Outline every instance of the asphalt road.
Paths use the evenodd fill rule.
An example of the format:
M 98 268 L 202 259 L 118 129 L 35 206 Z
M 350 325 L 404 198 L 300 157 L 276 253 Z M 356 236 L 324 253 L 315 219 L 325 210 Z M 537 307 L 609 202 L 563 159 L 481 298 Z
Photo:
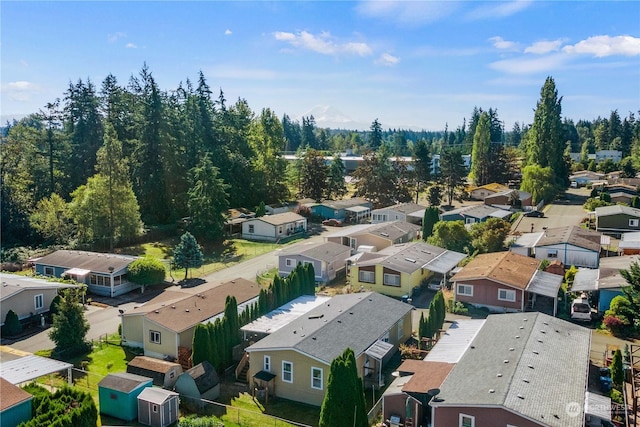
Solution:
M 589 195 L 589 191 L 585 189 L 571 189 L 566 192 L 564 197 L 544 207 L 543 210 L 546 216 L 542 218 L 528 217 L 521 216 L 512 228 L 513 234 L 518 235 L 524 233 L 543 231 L 543 227 L 551 228 L 568 226 L 569 225 L 579 225 L 582 219 L 586 217 L 587 213 L 582 207 Z

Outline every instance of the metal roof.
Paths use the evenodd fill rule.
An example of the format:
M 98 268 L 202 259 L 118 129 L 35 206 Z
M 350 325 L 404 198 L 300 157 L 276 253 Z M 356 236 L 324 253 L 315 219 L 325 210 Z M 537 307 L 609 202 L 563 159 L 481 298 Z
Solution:
M 442 253 L 432 260 L 424 264 L 423 267 L 433 272 L 444 274 L 448 273 L 458 265 L 461 261 L 467 257 L 467 255 L 462 253 L 454 252 L 456 251 L 447 250 Z
M 591 415 L 599 418 L 606 421 L 611 421 L 611 398 L 586 391 L 585 394 L 585 410 L 587 415 Z
M 303 295 L 276 309 L 248 324 L 241 328 L 242 332 L 270 334 L 281 328 L 301 316 L 307 313 L 316 307 L 321 305 L 330 299 L 330 297 L 317 295 L 313 296 L 309 295 Z
M 364 353 L 372 357 L 377 360 L 381 360 L 395 347 L 391 343 L 380 340 L 378 340 L 368 348 Z
M 631 255 L 627 256 L 623 256 L 605 257 L 600 259 L 600 264 L 598 269 L 579 269 L 575 276 L 573 285 L 571 291 L 592 291 L 604 289 L 615 289 L 624 287 L 629 285 L 620 273 L 620 270 L 626 270 L 634 262 L 640 262 L 640 256 L 636 255 Z
M 160 405 L 162 404 L 173 396 L 179 396 L 179 393 L 157 387 L 145 387 L 142 391 L 137 397 L 138 400 L 142 400 L 148 402 Z
M 573 292 L 579 292 L 594 291 L 598 289 L 597 284 L 598 277 L 599 273 L 599 269 L 580 268 L 574 277 L 574 281 L 570 290 Z
M 556 274 L 538 270 L 535 273 L 531 281 L 526 289 L 529 292 L 553 298 L 556 298 L 564 277 Z
M 40 377 L 55 373 L 72 368 L 72 364 L 56 360 L 34 355 L 30 355 L 21 358 L 6 362 L 0 363 L 0 376 L 15 385 L 31 381 Z
M 455 321 L 448 328 L 441 336 L 437 343 L 430 351 L 423 361 L 436 362 L 457 363 L 466 351 L 473 340 L 482 327 L 486 319 L 464 319 Z

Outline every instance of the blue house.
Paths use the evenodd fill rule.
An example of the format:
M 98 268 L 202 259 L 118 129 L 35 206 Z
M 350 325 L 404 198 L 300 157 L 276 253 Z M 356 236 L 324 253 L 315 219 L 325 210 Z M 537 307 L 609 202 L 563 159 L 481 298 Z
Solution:
M 15 427 L 22 423 L 30 420 L 32 416 L 32 402 L 33 396 L 19 387 L 0 377 L 0 425 L 3 427 Z
M 137 419 L 138 413 L 138 396 L 144 389 L 153 385 L 153 379 L 133 374 L 125 373 L 112 373 L 103 378 L 98 384 L 100 413 L 114 417 L 126 421 L 132 421 Z
M 326 219 L 336 219 L 343 222 L 354 223 L 358 223 L 370 217 L 372 207 L 372 203 L 362 198 L 352 198 L 341 200 L 326 200 L 318 204 L 311 206 L 311 211 L 313 215 Z
M 86 284 L 89 291 L 97 295 L 113 297 L 124 294 L 141 286 L 127 280 L 128 266 L 139 257 L 93 252 L 69 250 L 59 250 L 40 258 L 33 259 L 36 273 L 44 276 L 55 277 L 63 277 L 72 279 L 79 283 Z

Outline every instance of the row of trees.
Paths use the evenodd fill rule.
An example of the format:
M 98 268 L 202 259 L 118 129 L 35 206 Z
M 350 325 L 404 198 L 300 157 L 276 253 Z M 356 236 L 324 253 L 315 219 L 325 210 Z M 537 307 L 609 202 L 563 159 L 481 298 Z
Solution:
M 430 303 L 429 308 L 428 316 L 424 318 L 424 311 L 421 315 L 418 328 L 420 340 L 425 340 L 430 341 L 438 332 L 443 327 L 446 315 L 446 305 L 442 291 L 438 291 Z

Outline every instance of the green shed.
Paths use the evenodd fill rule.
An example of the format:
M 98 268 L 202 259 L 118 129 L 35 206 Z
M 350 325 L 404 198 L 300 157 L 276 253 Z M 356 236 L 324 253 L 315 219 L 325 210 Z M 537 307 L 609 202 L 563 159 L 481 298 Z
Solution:
M 5 427 L 15 427 L 23 422 L 30 421 L 32 414 L 32 395 L 1 377 L 0 378 L 0 426 Z
M 127 421 L 137 420 L 138 410 L 137 396 L 142 392 L 144 388 L 151 387 L 153 383 L 153 379 L 129 373 L 111 373 L 104 378 L 98 383 L 100 413 Z

